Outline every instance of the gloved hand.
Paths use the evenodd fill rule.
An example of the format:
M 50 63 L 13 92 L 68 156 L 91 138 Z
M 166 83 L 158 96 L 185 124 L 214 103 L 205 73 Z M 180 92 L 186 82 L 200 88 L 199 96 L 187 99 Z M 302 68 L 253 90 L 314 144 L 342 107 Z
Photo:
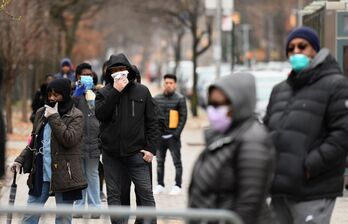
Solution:
M 10 164 L 10 168 L 12 172 L 17 171 L 15 172 L 19 173 L 22 166 L 22 164 L 18 162 L 14 161 L 14 162 Z
M 78 85 L 75 90 L 73 96 L 81 96 L 86 92 L 86 88 L 84 84 L 80 85 Z
M 45 109 L 46 108 L 44 113 L 44 117 L 48 118 L 50 116 L 54 114 L 58 113 L 58 102 L 57 102 L 54 107 L 50 107 L 49 105 L 45 105 Z

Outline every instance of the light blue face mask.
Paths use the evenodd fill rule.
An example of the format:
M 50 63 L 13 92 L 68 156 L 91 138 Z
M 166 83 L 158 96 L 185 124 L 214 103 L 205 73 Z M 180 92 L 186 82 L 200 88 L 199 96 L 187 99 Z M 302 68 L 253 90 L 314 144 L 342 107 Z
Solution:
M 93 79 L 91 76 L 81 76 L 81 83 L 85 86 L 86 90 L 91 90 L 93 87 L 94 86 Z
M 310 58 L 303 54 L 295 54 L 290 56 L 289 61 L 291 65 L 293 70 L 296 72 L 298 72 L 308 67 L 309 67 L 310 63 Z

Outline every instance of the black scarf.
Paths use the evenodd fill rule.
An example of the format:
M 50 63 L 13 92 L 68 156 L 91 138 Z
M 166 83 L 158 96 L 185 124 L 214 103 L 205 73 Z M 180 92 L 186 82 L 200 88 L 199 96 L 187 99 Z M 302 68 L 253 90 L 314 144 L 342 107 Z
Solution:
M 48 84 L 47 89 L 48 92 L 53 91 L 62 95 L 63 96 L 63 100 L 62 101 L 58 101 L 58 113 L 62 116 L 67 113 L 71 110 L 74 104 L 70 94 L 71 94 L 71 84 L 70 80 L 66 79 L 57 79 L 55 80 L 54 80 Z M 46 104 L 52 107 L 54 107 L 56 103 L 57 102 L 50 102 L 49 103 L 48 98 Z

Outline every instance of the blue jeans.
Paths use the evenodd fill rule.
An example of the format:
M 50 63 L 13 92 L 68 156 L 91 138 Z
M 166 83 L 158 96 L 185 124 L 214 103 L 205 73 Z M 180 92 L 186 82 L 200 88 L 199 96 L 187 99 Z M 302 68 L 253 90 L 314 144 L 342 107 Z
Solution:
M 50 182 L 43 182 L 42 191 L 41 196 L 37 197 L 30 195 L 27 201 L 27 206 L 34 205 L 43 206 L 46 202 L 48 200 L 50 187 Z M 30 214 L 23 216 L 23 224 L 36 224 L 39 222 L 40 216 L 38 215 L 28 215 Z M 57 215 L 55 221 L 56 224 L 71 224 L 72 216 L 70 215 Z M 62 193 L 55 193 L 55 198 L 57 206 L 60 204 L 71 205 L 73 204 L 73 201 L 65 201 L 64 202 Z
M 79 208 L 84 207 L 86 202 L 87 201 L 90 206 L 98 208 L 101 206 L 100 197 L 100 185 L 98 168 L 99 162 L 99 158 L 86 158 L 88 159 L 83 159 L 83 164 L 84 170 L 88 185 L 88 187 L 82 191 L 82 199 L 77 201 L 75 201 L 75 206 Z

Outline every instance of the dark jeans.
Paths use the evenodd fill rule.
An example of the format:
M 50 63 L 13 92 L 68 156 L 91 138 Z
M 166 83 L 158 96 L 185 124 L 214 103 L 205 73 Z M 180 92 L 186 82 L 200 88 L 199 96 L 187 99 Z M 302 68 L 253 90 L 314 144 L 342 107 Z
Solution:
M 130 196 L 131 180 L 126 172 L 122 177 L 121 196 L 121 205 L 124 206 L 130 206 Z M 141 202 L 140 197 L 138 194 L 137 189 L 135 189 L 136 202 L 137 206 L 142 206 Z M 144 219 L 140 217 L 137 217 L 134 223 L 136 224 L 140 224 L 144 223 Z M 147 163 L 149 168 L 151 180 L 151 188 L 152 186 L 152 163 Z
M 182 181 L 182 173 L 183 171 L 181 159 L 181 140 L 173 136 L 172 138 L 166 139 L 161 138 L 159 141 L 159 145 L 156 153 L 157 163 L 157 180 L 159 185 L 165 186 L 164 183 L 164 174 L 165 166 L 164 166 L 167 150 L 168 148 L 171 153 L 171 154 L 175 168 L 176 171 L 175 180 L 177 186 L 181 187 Z
M 139 202 L 142 206 L 155 207 L 155 201 L 153 196 L 151 180 L 151 173 L 149 168 L 149 164 L 143 160 L 143 154 L 140 152 L 134 155 L 126 157 L 113 157 L 103 152 L 103 159 L 104 169 L 107 191 L 107 197 L 108 205 L 122 205 L 121 201 L 124 196 L 124 191 L 125 177 L 122 175 L 127 175 L 134 184 L 137 194 Z M 123 218 L 111 218 L 112 224 L 128 223 L 128 216 Z M 156 218 L 150 222 L 152 223 L 156 223 Z M 129 190 L 128 193 L 129 196 Z

